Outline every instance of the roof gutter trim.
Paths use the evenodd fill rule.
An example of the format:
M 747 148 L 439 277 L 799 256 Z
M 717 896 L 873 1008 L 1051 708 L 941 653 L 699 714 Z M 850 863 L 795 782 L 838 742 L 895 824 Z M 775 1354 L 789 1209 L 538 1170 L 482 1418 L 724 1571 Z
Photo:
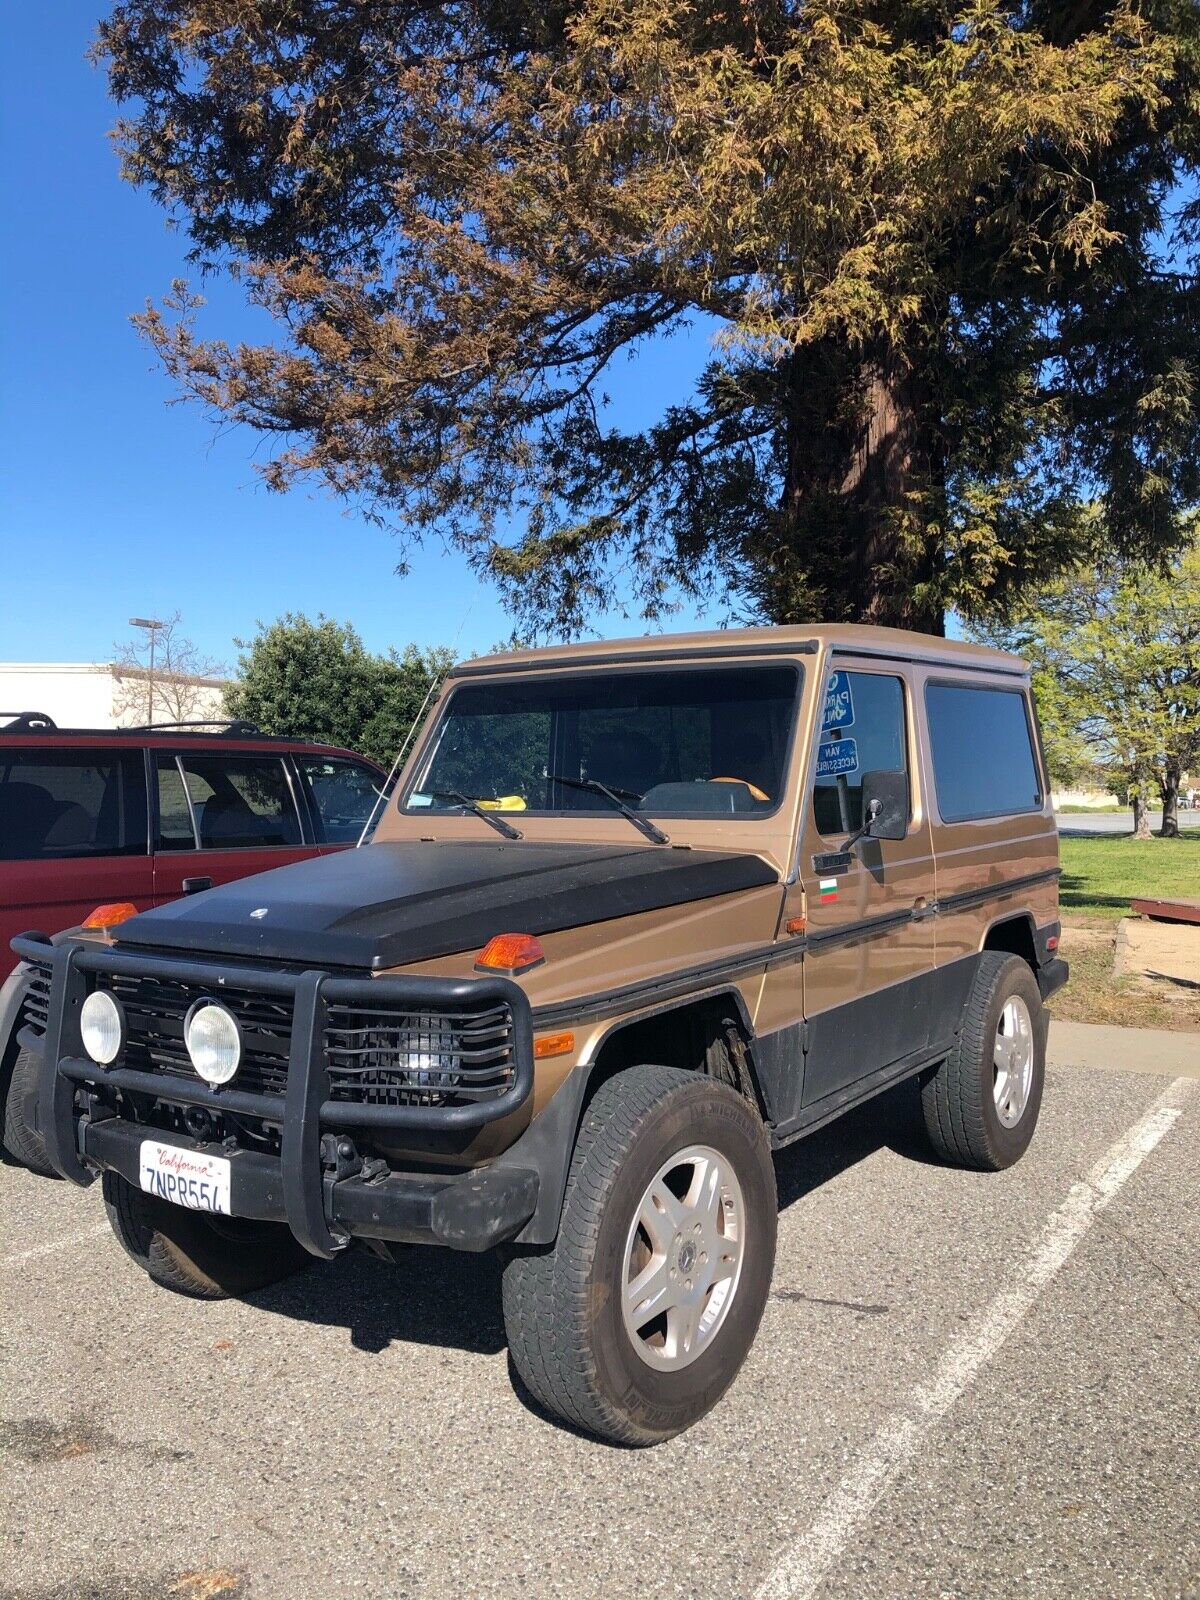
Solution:
M 717 639 L 714 643 L 640 651 L 596 651 L 556 660 L 537 659 L 513 663 L 503 656 L 478 658 L 455 665 L 447 676 L 453 678 L 493 674 L 500 675 L 533 672 L 550 672 L 575 667 L 611 666 L 625 664 L 660 663 L 710 657 L 731 658 L 814 655 L 820 648 L 818 640 L 809 639 L 796 642 L 764 642 L 760 644 L 722 645 Z

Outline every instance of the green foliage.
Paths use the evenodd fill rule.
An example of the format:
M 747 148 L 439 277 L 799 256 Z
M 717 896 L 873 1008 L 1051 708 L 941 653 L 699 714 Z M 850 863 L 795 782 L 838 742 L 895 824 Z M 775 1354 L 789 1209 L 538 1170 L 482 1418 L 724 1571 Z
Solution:
M 1098 573 L 1083 568 L 1026 597 L 1010 625 L 975 629 L 976 635 L 1023 655 L 1031 661 L 1040 714 L 1053 762 L 1060 772 L 1083 760 L 1086 751 L 1107 770 L 1111 786 L 1147 802 L 1156 788 L 1168 814 L 1167 831 L 1182 775 L 1200 765 L 1200 544 L 1193 534 L 1191 543 L 1164 571 L 1117 563 Z
M 314 622 L 305 616 L 288 613 L 269 625 L 260 623 L 253 641 L 236 641 L 239 649 L 238 678 L 225 695 L 228 715 L 245 718 L 267 732 L 305 737 L 337 744 L 370 756 L 389 768 L 426 700 L 430 687 L 443 679 L 452 661 L 449 651 L 437 648 L 422 652 L 410 644 L 402 653 L 375 654 L 367 651 L 354 627 L 320 616 Z
M 472 6 L 344 0 L 119 0 L 97 41 L 124 115 L 115 133 L 125 172 L 183 222 L 204 265 L 229 264 L 279 329 L 275 343 L 236 346 L 200 333 L 200 302 L 183 283 L 137 321 L 186 394 L 278 442 L 263 472 L 276 489 L 312 473 L 414 542 L 430 530 L 463 548 L 533 633 L 570 633 L 621 596 L 654 620 L 684 595 L 782 621 L 824 617 L 940 626 L 944 607 L 992 615 L 1090 550 L 1158 559 L 1175 545 L 1180 511 L 1200 499 L 1200 304 L 1192 261 L 1200 204 L 1183 205 L 1200 147 L 1200 13 L 1193 0 L 964 0 L 754 0 L 720 9 L 679 0 L 485 0 Z M 692 393 L 680 391 L 643 428 L 621 429 L 605 413 L 613 367 L 691 324 L 715 332 L 711 358 Z M 1090 521 L 1078 512 L 1084 495 L 1104 508 Z

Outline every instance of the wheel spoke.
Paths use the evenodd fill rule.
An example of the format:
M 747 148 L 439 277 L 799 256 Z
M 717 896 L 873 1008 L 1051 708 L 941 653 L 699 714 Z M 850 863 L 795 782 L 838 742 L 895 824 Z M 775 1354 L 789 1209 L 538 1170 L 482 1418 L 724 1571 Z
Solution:
M 668 1314 L 668 1350 L 676 1357 L 690 1357 L 694 1352 L 704 1305 L 703 1300 L 694 1297 L 673 1307 Z
M 655 1255 L 665 1257 L 683 1223 L 683 1207 L 661 1177 L 647 1191 L 638 1214 L 638 1219 L 649 1238 Z
M 673 1286 L 670 1280 L 667 1259 L 656 1254 L 647 1266 L 626 1286 L 626 1297 L 632 1322 L 636 1327 L 640 1328 L 671 1307 Z
M 722 1194 L 722 1174 L 717 1162 L 707 1162 L 705 1166 L 695 1207 L 704 1235 L 710 1239 L 716 1238 L 723 1213 Z

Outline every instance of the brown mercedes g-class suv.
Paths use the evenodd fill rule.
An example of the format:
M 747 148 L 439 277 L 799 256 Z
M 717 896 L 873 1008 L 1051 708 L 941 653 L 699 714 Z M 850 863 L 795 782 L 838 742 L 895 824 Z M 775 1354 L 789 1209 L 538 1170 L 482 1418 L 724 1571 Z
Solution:
M 1058 954 L 1058 843 L 1026 665 L 985 647 L 888 630 L 841 626 L 733 631 L 513 653 L 469 661 L 453 671 L 368 845 L 203 892 L 89 934 L 20 937 L 22 1045 L 42 1059 L 25 1117 L 56 1172 L 82 1185 L 101 1173 L 109 1217 L 124 1248 L 160 1284 L 197 1296 L 245 1292 L 358 1241 L 387 1256 L 399 1242 L 504 1251 L 503 1309 L 516 1371 L 547 1410 L 606 1439 L 646 1445 L 681 1431 L 716 1403 L 747 1355 L 768 1294 L 777 1235 L 773 1152 L 904 1078 L 917 1078 L 930 1140 L 942 1159 L 983 1170 L 1010 1165 L 1030 1143 L 1042 1096 L 1047 997 L 1068 975 Z

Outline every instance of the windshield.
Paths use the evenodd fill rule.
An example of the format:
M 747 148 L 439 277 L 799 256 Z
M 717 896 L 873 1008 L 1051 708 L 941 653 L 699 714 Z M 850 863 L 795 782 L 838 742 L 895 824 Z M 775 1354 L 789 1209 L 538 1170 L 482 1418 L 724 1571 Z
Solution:
M 649 817 L 769 814 L 781 800 L 800 677 L 799 668 L 792 664 L 661 669 L 630 669 L 574 675 L 564 672 L 530 680 L 466 684 L 453 691 L 435 733 L 431 749 L 401 807 L 408 812 L 455 809 L 453 793 L 504 812 L 613 814 L 614 797 Z

